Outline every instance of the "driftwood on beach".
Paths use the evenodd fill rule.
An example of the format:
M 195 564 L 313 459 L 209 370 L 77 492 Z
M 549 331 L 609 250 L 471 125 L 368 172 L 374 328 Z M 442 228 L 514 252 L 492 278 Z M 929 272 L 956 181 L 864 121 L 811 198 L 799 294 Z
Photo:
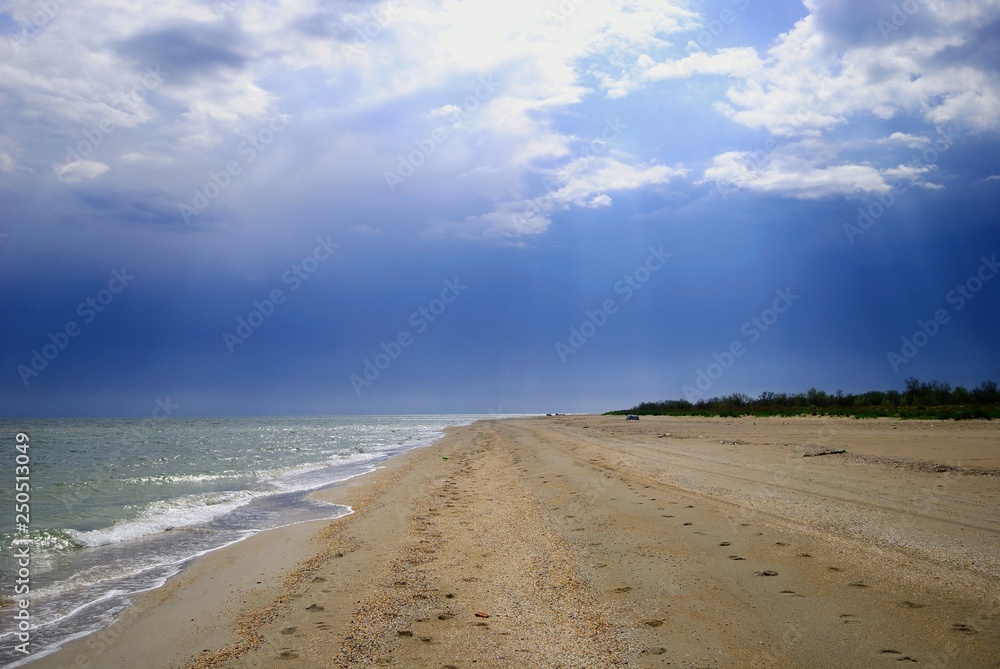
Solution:
M 844 449 L 826 449 L 818 451 L 809 453 L 804 453 L 802 457 L 812 457 L 828 455 L 841 454 L 845 454 L 847 451 Z

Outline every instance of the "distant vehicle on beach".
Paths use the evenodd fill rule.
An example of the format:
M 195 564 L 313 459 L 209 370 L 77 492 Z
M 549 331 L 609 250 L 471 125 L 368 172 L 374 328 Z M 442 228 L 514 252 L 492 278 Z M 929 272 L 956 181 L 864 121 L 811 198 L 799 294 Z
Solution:
M 635 414 L 628 414 L 626 418 L 627 421 L 637 421 L 639 420 L 639 416 Z

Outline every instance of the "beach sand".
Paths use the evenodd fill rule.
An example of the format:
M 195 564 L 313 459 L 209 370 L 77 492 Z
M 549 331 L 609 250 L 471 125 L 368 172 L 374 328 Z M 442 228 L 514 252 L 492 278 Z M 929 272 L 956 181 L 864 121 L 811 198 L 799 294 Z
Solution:
M 793 418 L 737 419 L 561 416 L 493 421 L 452 429 L 436 444 L 400 456 L 375 473 L 318 493 L 319 497 L 353 506 L 355 513 L 338 521 L 303 524 L 263 533 L 198 560 L 164 587 L 146 594 L 113 626 L 28 665 L 34 669 L 81 667 L 273 668 L 378 666 L 408 668 L 539 667 L 1000 667 L 1000 423 Z

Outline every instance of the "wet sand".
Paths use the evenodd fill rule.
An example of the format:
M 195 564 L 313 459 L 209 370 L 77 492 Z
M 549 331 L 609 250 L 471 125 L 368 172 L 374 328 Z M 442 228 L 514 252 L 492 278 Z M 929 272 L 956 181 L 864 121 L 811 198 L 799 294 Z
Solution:
M 310 523 L 268 532 L 202 558 L 164 587 L 141 597 L 117 625 L 28 665 L 40 669 L 60 667 L 454 667 L 1000 667 L 1000 423 L 829 419 L 684 419 L 575 416 L 483 422 L 455 430 L 429 447 L 405 454 L 374 474 L 322 492 L 319 496 L 355 507 L 356 513 L 334 522 Z

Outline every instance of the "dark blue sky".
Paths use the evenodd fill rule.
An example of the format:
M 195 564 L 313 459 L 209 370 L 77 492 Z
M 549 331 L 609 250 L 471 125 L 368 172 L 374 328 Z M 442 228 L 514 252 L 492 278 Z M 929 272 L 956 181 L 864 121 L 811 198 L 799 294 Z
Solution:
M 13 3 L 0 17 L 0 309 L 0 416 L 22 416 L 604 411 L 648 400 L 770 391 L 899 389 L 908 375 L 968 386 L 999 377 L 1000 255 L 1000 55 L 996 39 L 1000 5 L 992 1 L 943 13 L 923 2 L 902 16 L 883 0 L 559 2 L 176 2 L 107 16 L 106 2 L 65 3 L 48 15 L 30 3 Z

